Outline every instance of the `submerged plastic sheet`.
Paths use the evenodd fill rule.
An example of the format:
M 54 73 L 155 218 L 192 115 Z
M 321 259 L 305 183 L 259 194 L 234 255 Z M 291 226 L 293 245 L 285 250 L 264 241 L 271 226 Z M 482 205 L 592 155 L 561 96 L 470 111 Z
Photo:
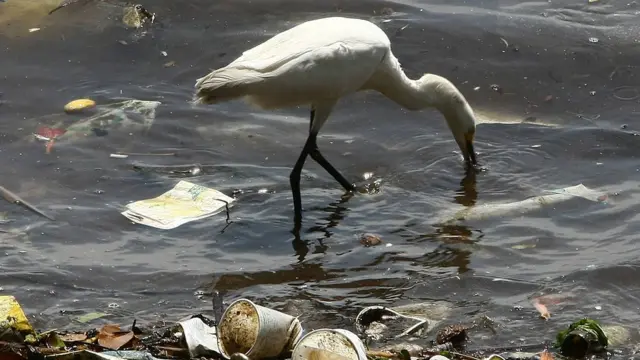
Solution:
M 227 206 L 231 206 L 236 200 L 214 189 L 211 189 L 182 180 L 173 189 L 155 198 L 133 202 L 127 205 L 125 211 L 121 213 L 133 222 L 161 229 L 172 229 L 189 222 L 212 216 L 224 210 Z
M 119 128 L 128 129 L 132 129 L 139 128 L 147 131 L 152 125 L 156 116 L 156 109 L 161 103 L 157 101 L 146 101 L 133 99 L 101 106 L 99 106 L 99 113 L 86 119 L 81 120 L 66 128 L 66 132 L 56 139 L 62 140 L 79 136 L 83 137 L 96 132 L 95 128 L 104 131 L 114 130 Z
M 53 137 L 57 143 L 75 142 L 94 137 L 107 135 L 113 131 L 133 132 L 138 131 L 146 132 L 150 129 L 156 118 L 156 109 L 162 102 L 133 99 L 98 105 L 94 108 L 95 114 L 75 121 L 69 125 L 69 123 L 73 118 L 65 114 L 52 114 L 35 119 L 38 124 L 34 127 L 35 133 L 29 136 L 29 140 L 51 141 Z
M 571 199 L 575 197 L 579 197 L 596 202 L 601 202 L 607 199 L 605 193 L 588 188 L 582 184 L 579 184 L 574 186 L 547 191 L 548 194 L 538 196 L 519 201 L 507 203 L 493 203 L 477 205 L 465 208 L 456 212 L 452 215 L 446 217 L 446 222 L 453 222 L 461 220 L 479 220 L 513 214 L 520 214 L 540 209 L 546 206 L 563 202 Z

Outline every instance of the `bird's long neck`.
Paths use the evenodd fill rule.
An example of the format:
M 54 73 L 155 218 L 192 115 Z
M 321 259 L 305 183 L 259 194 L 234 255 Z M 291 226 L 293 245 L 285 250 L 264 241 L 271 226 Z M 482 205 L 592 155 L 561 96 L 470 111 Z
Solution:
M 388 54 L 387 58 L 382 63 L 381 70 L 376 75 L 377 79 L 373 88 L 408 110 L 419 110 L 428 107 L 436 106 L 435 101 L 426 90 L 420 80 L 414 80 L 409 78 L 402 69 L 398 61 L 392 54 Z

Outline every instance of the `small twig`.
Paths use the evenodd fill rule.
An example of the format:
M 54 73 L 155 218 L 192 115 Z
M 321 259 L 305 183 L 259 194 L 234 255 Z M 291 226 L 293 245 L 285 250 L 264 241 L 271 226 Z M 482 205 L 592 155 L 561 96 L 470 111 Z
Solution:
M 223 300 L 223 298 L 219 291 L 213 288 L 212 293 L 212 307 L 215 320 L 215 324 L 216 326 L 220 324 L 220 322 L 222 315 L 224 311 Z
M 369 357 L 376 357 L 393 358 L 397 358 L 399 357 L 395 354 L 391 352 L 387 351 L 371 350 L 367 350 L 366 354 L 368 358 Z
M 530 344 L 510 346 L 501 347 L 487 348 L 477 349 L 473 350 L 469 350 L 469 352 L 474 353 L 478 352 L 485 353 L 495 353 L 515 351 L 538 350 L 542 348 L 543 349 L 547 348 L 549 344 L 546 342 L 535 344 Z
M 177 154 L 175 153 L 124 153 L 118 152 L 115 154 L 119 155 L 136 156 L 174 156 Z
M 12 203 L 22 205 L 24 206 L 33 212 L 42 216 L 52 221 L 56 221 L 54 218 L 46 214 L 42 211 L 38 209 L 33 205 L 27 202 L 14 193 L 10 191 L 2 186 L 0 186 L 0 194 L 8 201 Z
M 225 204 L 226 215 L 226 219 L 227 225 L 230 225 L 230 215 L 229 202 L 225 201 L 227 200 L 219 199 L 215 199 L 224 202 Z
M 115 351 L 115 349 L 105 347 L 96 342 L 96 343 L 87 342 L 78 340 L 72 340 L 70 341 L 65 341 L 65 343 L 68 343 L 76 345 L 81 345 L 94 346 L 104 351 Z
M 450 350 L 450 354 L 451 354 L 460 358 L 468 360 L 479 360 L 481 359 L 468 355 L 464 354 L 451 351 Z

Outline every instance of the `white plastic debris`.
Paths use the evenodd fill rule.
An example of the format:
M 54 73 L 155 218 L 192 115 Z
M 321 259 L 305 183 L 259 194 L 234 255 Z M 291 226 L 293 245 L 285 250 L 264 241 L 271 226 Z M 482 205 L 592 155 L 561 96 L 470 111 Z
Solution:
M 442 355 L 435 355 L 428 359 L 431 360 L 450 360 L 450 359 Z
M 452 222 L 462 220 L 478 220 L 506 215 L 521 214 L 543 208 L 543 207 L 567 201 L 575 197 L 580 197 L 595 202 L 600 202 L 605 201 L 607 197 L 606 193 L 588 188 L 582 184 L 578 185 L 557 189 L 547 191 L 547 194 L 533 197 L 519 201 L 507 203 L 490 203 L 472 206 L 457 211 L 452 215 L 446 215 L 447 220 L 444 222 Z
M 193 317 L 193 318 L 179 322 L 184 332 L 184 337 L 188 347 L 191 358 L 216 356 L 220 354 L 218 343 L 217 331 L 215 327 L 211 327 L 207 325 L 198 317 Z
M 122 212 L 121 214 L 136 223 L 162 229 L 172 229 L 189 222 L 198 220 L 212 216 L 231 206 L 236 200 L 219 191 L 201 186 L 187 181 L 182 180 L 171 190 L 155 198 L 133 202 L 126 206 L 127 210 Z

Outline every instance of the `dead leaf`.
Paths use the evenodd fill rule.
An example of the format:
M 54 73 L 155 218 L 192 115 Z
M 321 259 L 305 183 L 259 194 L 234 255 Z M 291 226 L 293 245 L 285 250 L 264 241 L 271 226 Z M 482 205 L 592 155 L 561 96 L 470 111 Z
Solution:
M 550 353 L 545 349 L 541 354 L 540 356 L 540 360 L 554 360 L 554 358 L 552 354 Z
M 132 331 L 121 331 L 118 325 L 109 324 L 103 326 L 100 331 L 97 337 L 99 345 L 110 349 L 117 350 L 128 344 L 134 340 L 135 336 Z
M 60 339 L 65 342 L 85 341 L 87 339 L 87 335 L 84 333 L 68 333 L 70 334 L 59 335 Z
M 542 304 L 537 298 L 533 300 L 533 304 L 540 314 L 540 315 L 543 319 L 547 320 L 551 317 L 550 313 L 545 305 L 543 304 Z

